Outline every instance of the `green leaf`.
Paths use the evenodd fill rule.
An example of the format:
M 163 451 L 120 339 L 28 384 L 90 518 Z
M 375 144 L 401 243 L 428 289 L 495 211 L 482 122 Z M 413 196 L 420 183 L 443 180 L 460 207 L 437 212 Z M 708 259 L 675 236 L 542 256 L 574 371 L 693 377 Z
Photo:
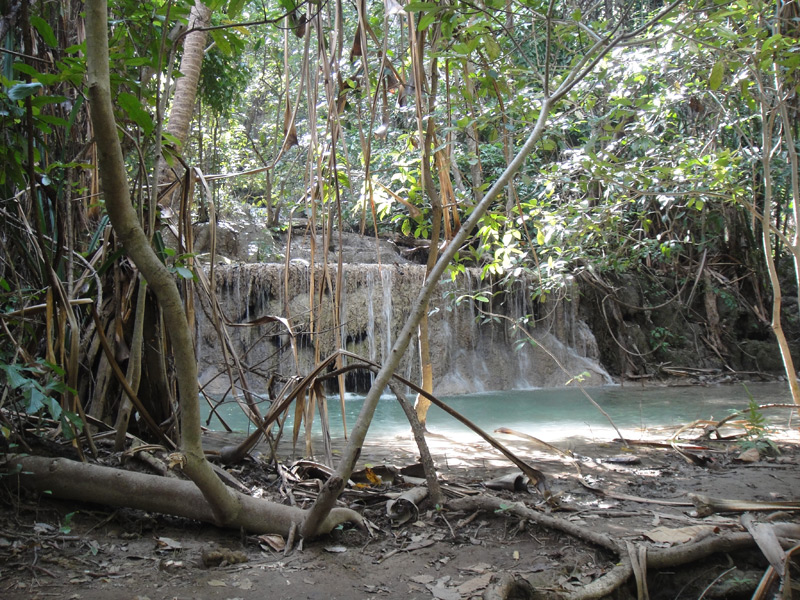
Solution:
M 719 88 L 722 83 L 723 78 L 725 69 L 725 65 L 724 61 L 719 60 L 714 66 L 711 71 L 709 78 L 709 86 L 711 90 L 715 91 Z
M 77 414 L 69 411 L 64 411 L 61 415 L 60 419 L 62 431 L 65 439 L 69 440 L 74 439 L 76 431 L 79 434 L 83 429 L 83 422 Z
M 118 95 L 118 100 L 119 104 L 131 119 L 142 128 L 146 135 L 150 134 L 154 127 L 153 121 L 149 113 L 144 110 L 140 101 L 135 95 L 127 92 L 123 92 Z
M 501 51 L 500 46 L 492 35 L 485 35 L 483 38 L 487 54 L 490 60 L 495 60 L 500 57 Z
M 212 30 L 210 34 L 215 43 L 218 48 L 223 54 L 230 57 L 233 53 L 232 47 L 227 38 L 223 30 Z
M 47 397 L 45 401 L 45 405 L 47 406 L 49 414 L 55 420 L 60 419 L 62 413 L 62 409 L 60 404 L 55 398 L 51 397 Z
M 17 62 L 13 64 L 13 69 L 18 72 L 28 74 L 36 82 L 40 83 L 45 86 L 53 85 L 61 81 L 60 75 L 43 73 L 38 71 L 29 65 Z
M 245 3 L 245 0 L 231 0 L 226 11 L 229 18 L 234 19 L 241 13 Z
M 66 101 L 68 99 L 64 96 L 58 96 L 42 95 L 31 99 L 31 102 L 34 107 L 40 107 L 49 104 L 59 104 Z M 47 115 L 39 115 L 38 118 L 43 118 Z
M 84 423 L 78 414 L 70 411 L 64 411 L 62 415 L 62 421 L 66 420 L 67 421 L 74 426 L 77 431 L 80 432 L 84 429 Z
M 436 11 L 441 8 L 437 3 L 431 2 L 409 2 L 405 7 L 406 12 L 417 12 Z
M 6 372 L 8 384 L 12 389 L 16 389 L 24 385 L 29 380 L 21 372 L 20 367 L 8 364 L 9 365 L 0 365 L 0 369 Z
M 190 280 L 194 278 L 193 272 L 189 269 L 180 265 L 179 267 L 176 267 L 176 273 L 185 279 Z
M 45 406 L 45 402 L 49 399 L 37 388 L 33 386 L 30 390 L 30 396 L 26 408 L 26 412 L 29 414 L 36 414 Z
M 0 278 L 0 288 L 8 292 L 12 291 L 11 290 L 10 286 L 8 283 L 5 278 Z
M 542 139 L 541 146 L 544 151 L 550 151 L 555 150 L 557 146 L 556 142 L 552 139 L 548 138 L 543 140 Z
M 34 82 L 32 83 L 19 83 L 10 88 L 8 92 L 8 97 L 13 101 L 18 101 L 35 94 L 40 89 L 44 86 L 38 82 Z
M 429 27 L 433 23 L 434 23 L 437 17 L 435 12 L 430 12 L 425 14 L 420 18 L 418 26 L 418 31 L 423 31 Z
M 58 42 L 53 30 L 45 20 L 37 16 L 30 16 L 30 22 L 35 28 L 47 45 L 54 48 L 58 46 Z

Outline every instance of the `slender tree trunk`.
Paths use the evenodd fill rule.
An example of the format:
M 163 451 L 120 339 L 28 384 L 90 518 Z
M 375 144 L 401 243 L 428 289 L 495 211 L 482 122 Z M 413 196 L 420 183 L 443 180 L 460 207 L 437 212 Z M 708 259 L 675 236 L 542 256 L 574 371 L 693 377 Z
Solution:
M 471 75 L 473 69 L 471 62 L 467 60 L 464 64 L 464 84 L 467 98 L 468 110 L 471 120 L 467 133 L 467 146 L 469 153 L 475 155 L 470 164 L 470 170 L 473 194 L 475 202 L 480 202 L 483 195 L 482 188 L 483 184 L 482 177 L 482 169 L 480 159 L 479 134 L 477 123 L 477 116 L 474 107 L 474 101 L 476 97 L 475 87 Z
M 106 0 L 88 0 L 86 4 L 87 66 L 92 123 L 95 131 L 100 176 L 106 208 L 115 233 L 155 295 L 163 312 L 165 322 L 170 324 L 169 334 L 179 392 L 181 437 L 181 451 L 171 457 L 199 489 L 213 516 L 213 521 L 219 525 L 238 525 L 248 521 L 247 515 L 255 506 L 276 512 L 284 512 L 285 507 L 238 495 L 224 485 L 205 458 L 202 448 L 196 360 L 192 336 L 174 277 L 154 252 L 131 203 L 124 160 L 117 133 L 110 87 L 107 10 Z M 292 515 L 292 522 L 300 524 L 306 519 L 306 511 L 301 511 Z M 313 536 L 320 532 L 320 521 L 308 535 Z M 353 520 L 359 520 L 357 513 L 344 509 Z M 131 505 L 142 499 L 131 497 Z M 103 485 L 111 485 L 112 477 Z M 127 478 L 118 477 L 120 484 Z
M 185 146 L 195 108 L 201 70 L 207 36 L 207 32 L 197 29 L 206 27 L 210 24 L 211 10 L 199 1 L 196 1 L 190 12 L 188 25 L 189 31 L 185 37 L 180 67 L 181 76 L 176 81 L 174 95 L 166 128 L 166 132 L 178 139 L 181 145 Z
M 177 378 L 181 411 L 182 466 L 187 474 L 199 487 L 209 502 L 221 524 L 231 520 L 240 510 L 239 502 L 228 491 L 206 461 L 202 450 L 196 362 L 191 334 L 183 308 L 183 303 L 172 275 L 155 254 L 133 208 L 130 197 L 124 160 L 117 133 L 111 97 L 107 29 L 107 4 L 105 0 L 89 0 L 86 4 L 87 66 L 92 123 L 95 131 L 102 190 L 110 220 L 120 241 L 157 297 L 165 316 L 165 321 L 171 324 L 169 332 Z
M 178 152 L 184 152 L 194 114 L 201 70 L 207 36 L 207 31 L 199 30 L 210 25 L 211 10 L 197 0 L 191 10 L 188 25 L 189 32 L 185 36 L 180 67 L 181 76 L 176 80 L 174 93 L 165 132 L 176 138 L 179 145 Z M 165 161 L 161 158 L 158 162 L 157 180 L 161 185 L 172 180 Z M 177 194 L 171 194 L 162 204 L 171 207 Z
M 551 98 L 544 98 L 538 120 L 527 140 L 511 164 L 490 189 L 453 239 L 441 253 L 439 259 L 425 282 L 412 306 L 406 321 L 367 395 L 340 462 L 335 476 L 329 479 L 312 508 L 301 530 L 302 535 L 316 531 L 318 524 L 324 521 L 342 490 L 354 467 L 382 392 L 389 383 L 422 319 L 426 312 L 430 298 L 438 286 L 438 282 L 455 254 L 474 229 L 491 204 L 499 195 L 513 176 L 521 167 L 525 159 L 533 150 L 544 132 L 547 119 L 554 103 Z
M 411 40 L 415 40 L 414 47 L 414 78 L 416 112 L 421 158 L 421 174 L 423 189 L 431 204 L 431 223 L 430 244 L 426 270 L 426 284 L 430 278 L 430 274 L 437 261 L 441 234 L 443 211 L 441 196 L 434 183 L 431 172 L 432 160 L 431 150 L 435 131 L 435 124 L 433 120 L 436 94 L 438 65 L 435 58 L 431 60 L 430 97 L 427 105 L 423 104 L 423 98 L 425 70 L 423 61 L 425 33 L 415 31 L 413 14 L 409 19 Z M 420 387 L 426 392 L 433 393 L 433 369 L 430 351 L 429 328 L 427 302 L 419 322 L 418 331 L 421 380 Z M 414 406 L 418 420 L 423 430 L 425 430 L 427 413 L 431 403 L 426 397 L 418 394 Z M 427 123 L 424 117 L 426 112 L 428 116 Z
M 782 325 L 781 311 L 782 307 L 782 294 L 781 285 L 773 254 L 770 217 L 772 213 L 773 194 L 772 189 L 772 149 L 774 145 L 773 138 L 775 111 L 767 111 L 766 103 L 768 96 L 762 93 L 762 163 L 764 182 L 764 206 L 760 214 L 762 233 L 762 246 L 773 295 L 771 326 L 776 336 L 790 389 L 794 403 L 800 405 L 800 386 L 788 343 Z

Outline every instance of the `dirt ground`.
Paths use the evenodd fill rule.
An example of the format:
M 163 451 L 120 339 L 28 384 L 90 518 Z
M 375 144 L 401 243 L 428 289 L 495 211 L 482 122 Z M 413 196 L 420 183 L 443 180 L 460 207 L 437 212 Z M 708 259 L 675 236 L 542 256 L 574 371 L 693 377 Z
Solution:
M 409 484 L 357 486 L 343 496 L 344 502 L 358 509 L 370 523 L 369 531 L 346 527 L 287 552 L 279 551 L 281 539 L 252 536 L 186 520 L 131 510 L 60 502 L 4 489 L 0 506 L 0 597 L 7 600 L 49 598 L 97 600 L 164 599 L 422 599 L 457 600 L 482 597 L 498 574 L 509 573 L 528 582 L 542 594 L 573 591 L 610 571 L 620 558 L 581 539 L 521 519 L 504 508 L 519 503 L 637 546 L 663 548 L 696 536 L 690 525 L 712 525 L 708 536 L 741 529 L 739 513 L 729 512 L 699 518 L 686 495 L 692 493 L 734 500 L 800 501 L 800 441 L 797 430 L 786 426 L 769 432 L 776 451 L 746 463 L 742 443 L 704 439 L 682 453 L 670 446 L 628 445 L 575 438 L 554 444 L 573 453 L 573 460 L 530 441 L 503 434 L 497 438 L 547 476 L 551 491 L 560 499 L 560 509 L 549 509 L 534 487 L 522 486 L 515 491 L 487 490 L 485 481 L 517 470 L 483 442 L 430 437 L 429 444 L 448 497 L 488 493 L 503 500 L 497 511 L 457 511 L 421 503 L 418 520 L 393 527 L 386 515 L 387 494 L 404 490 Z M 646 573 L 650 598 L 750 598 L 768 564 L 755 545 L 747 550 L 717 554 L 684 567 Z M 230 471 L 252 491 L 279 502 L 289 502 L 287 489 L 299 505 L 311 502 L 317 482 L 283 486 L 273 467 L 256 458 Z M 364 446 L 359 465 L 405 467 L 415 462 L 417 454 L 409 438 L 372 442 Z M 798 512 L 756 512 L 756 520 L 800 521 Z M 636 598 L 636 585 L 632 579 L 613 596 L 617 598 Z M 649 439 L 665 443 L 674 432 L 649 432 Z M 590 489 L 578 479 L 578 469 L 589 483 L 605 493 Z M 284 465 L 291 465 L 290 451 L 282 447 Z M 220 446 L 219 436 L 210 436 L 208 447 Z

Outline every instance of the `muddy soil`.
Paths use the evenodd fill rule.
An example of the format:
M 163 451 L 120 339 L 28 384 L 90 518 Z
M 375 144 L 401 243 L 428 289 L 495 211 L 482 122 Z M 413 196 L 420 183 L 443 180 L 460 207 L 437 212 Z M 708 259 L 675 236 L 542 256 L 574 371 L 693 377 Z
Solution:
M 424 599 L 457 600 L 483 597 L 496 575 L 508 572 L 529 582 L 543 594 L 576 590 L 611 570 L 619 557 L 577 538 L 518 519 L 502 509 L 492 512 L 459 512 L 422 503 L 418 520 L 394 528 L 385 514 L 387 495 L 409 486 L 396 481 L 389 485 L 355 485 L 342 500 L 360 511 L 369 522 L 369 531 L 345 527 L 324 538 L 302 544 L 289 552 L 280 550 L 281 539 L 252 536 L 186 520 L 132 510 L 70 504 L 4 489 L 0 509 L 0 599 L 72 598 L 90 600 L 173 599 Z M 697 448 L 680 452 L 669 446 L 625 445 L 620 442 L 571 439 L 554 445 L 573 453 L 573 460 L 529 441 L 499 435 L 509 447 L 545 473 L 562 506 L 555 510 L 546 507 L 539 492 L 526 486 L 516 491 L 487 491 L 485 481 L 516 471 L 483 442 L 466 442 L 431 436 L 429 443 L 448 497 L 492 493 L 510 506 L 517 502 L 629 542 L 656 548 L 681 543 L 680 535 L 693 536 L 685 527 L 712 524 L 711 536 L 741 528 L 738 513 L 721 513 L 699 519 L 687 496 L 690 492 L 735 500 L 791 501 L 800 495 L 800 448 L 797 430 L 785 427 L 769 433 L 775 452 L 747 457 L 740 442 L 702 439 Z M 768 563 L 754 545 L 750 550 L 718 555 L 668 572 L 648 571 L 647 584 L 652 599 L 751 597 Z M 282 487 L 273 467 L 256 458 L 230 471 L 254 493 L 281 502 L 311 503 L 316 482 Z M 368 443 L 362 451 L 359 467 L 404 466 L 414 463 L 417 456 L 409 438 Z M 629 581 L 614 597 L 636 598 L 635 582 Z M 672 432 L 651 432 L 650 439 L 666 443 Z M 579 469 L 587 481 L 606 493 L 589 489 L 577 479 Z M 800 513 L 785 512 L 779 520 L 798 522 Z M 209 436 L 209 448 L 226 443 L 217 436 Z M 755 514 L 759 521 L 775 516 L 774 510 Z M 281 446 L 286 465 L 291 464 L 291 450 Z

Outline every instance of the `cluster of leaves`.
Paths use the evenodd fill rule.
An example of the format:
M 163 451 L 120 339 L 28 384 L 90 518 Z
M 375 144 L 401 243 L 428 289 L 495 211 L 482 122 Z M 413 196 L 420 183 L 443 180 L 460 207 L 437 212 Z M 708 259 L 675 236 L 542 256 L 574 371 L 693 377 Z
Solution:
M 63 408 L 59 397 L 76 392 L 69 389 L 63 382 L 65 371 L 57 365 L 43 360 L 38 360 L 34 363 L 26 366 L 0 361 L 0 369 L 7 379 L 7 386 L 11 393 L 12 403 L 17 404 L 28 415 L 46 416 L 58 423 L 65 438 L 72 439 L 83 430 L 83 422 L 77 413 Z M 3 427 L 3 437 L 10 438 L 10 431 Z
M 769 436 L 772 432 L 762 411 L 757 401 L 751 396 L 747 410 L 743 412 L 745 423 L 746 433 L 738 442 L 739 446 L 744 450 L 755 448 L 762 454 L 773 455 L 780 453 L 779 448 Z

